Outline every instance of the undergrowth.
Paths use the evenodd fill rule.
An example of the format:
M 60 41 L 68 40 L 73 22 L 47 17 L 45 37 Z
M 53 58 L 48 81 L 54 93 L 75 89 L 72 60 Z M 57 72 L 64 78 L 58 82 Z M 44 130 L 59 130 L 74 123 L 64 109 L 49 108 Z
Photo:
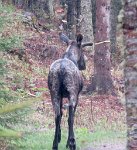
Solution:
M 4 105 L 6 100 L 12 103 L 16 102 L 27 101 L 29 96 L 33 96 L 34 100 L 38 96 L 42 95 L 42 102 L 39 102 L 31 107 L 25 110 L 21 110 L 15 111 L 9 118 L 9 114 L 1 117 L 1 126 L 9 127 L 13 129 L 22 133 L 18 139 L 12 138 L 8 144 L 8 150 L 49 150 L 51 149 L 54 136 L 54 115 L 52 110 L 51 101 L 49 106 L 49 100 L 50 100 L 46 82 L 48 70 L 47 66 L 40 66 L 37 61 L 33 60 L 33 56 L 31 56 L 31 64 L 25 62 L 14 55 L 13 56 L 6 52 L 13 48 L 23 47 L 23 41 L 25 37 L 31 37 L 37 34 L 32 32 L 28 34 L 28 32 L 23 25 L 20 16 L 21 16 L 19 11 L 15 10 L 15 8 L 11 6 L 4 6 L 0 4 L 0 32 L 1 30 L 0 38 L 1 58 L 4 58 L 3 62 L 0 62 L 0 72 L 5 75 L 2 77 L 2 81 L 5 82 L 3 95 L 0 95 L 0 105 Z M 103 140 L 118 139 L 124 139 L 126 136 L 125 110 L 121 110 L 121 107 L 116 108 L 112 108 L 108 98 L 99 98 L 93 95 L 91 96 L 81 96 L 77 110 L 75 118 L 75 131 L 77 147 L 77 150 L 80 150 L 88 145 L 88 144 L 96 142 L 98 143 Z M 68 129 L 67 120 L 67 112 L 64 111 L 62 122 L 62 140 L 59 146 L 59 150 L 65 150 L 65 147 L 67 139 L 67 127 Z M 89 68 L 85 73 L 86 78 L 90 78 L 90 73 L 94 71 Z M 44 81 L 44 85 L 39 84 L 38 79 Z M 24 120 L 18 120 L 19 119 L 22 114 Z M 89 62 L 87 66 L 90 66 Z M 46 102 L 43 106 L 43 102 Z M 18 125 L 16 121 L 16 120 L 18 121 Z
M 12 68 L 12 64 L 13 63 L 9 64 L 9 57 L 12 57 L 7 53 L 14 48 L 19 47 L 22 45 L 22 38 L 18 33 L 17 28 L 18 28 L 17 24 L 21 22 L 20 18 L 19 16 L 15 14 L 15 9 L 14 7 L 10 5 L 8 6 L 4 5 L 0 2 L 0 53 L 0 102 L 0 146 L 2 147 L 6 145 L 7 141 L 7 137 L 11 138 L 12 137 L 21 137 L 21 132 L 17 132 L 16 129 L 13 130 L 14 125 L 20 122 L 24 123 L 23 122 L 23 117 L 27 114 L 28 110 L 28 108 L 24 109 L 22 108 L 27 107 L 31 104 L 32 104 L 32 99 L 26 102 L 24 101 L 28 98 L 24 99 L 25 94 L 22 94 L 22 92 L 18 90 L 13 90 L 12 87 L 13 80 L 17 81 L 17 79 L 12 76 L 11 69 L 13 73 L 14 69 Z M 17 87 L 17 83 L 15 81 L 15 83 Z
M 47 129 L 48 130 L 43 131 L 28 133 L 26 133 L 22 139 L 15 140 L 11 140 L 11 148 L 13 148 L 15 150 L 49 150 L 51 149 L 54 136 L 54 131 L 52 128 L 51 130 Z M 96 143 L 98 143 L 99 145 L 100 142 L 109 140 L 110 141 L 114 141 L 118 139 L 120 140 L 125 138 L 125 132 L 121 132 L 109 130 L 96 129 L 95 132 L 90 131 L 86 128 L 77 128 L 76 130 L 75 128 L 75 133 L 77 148 L 77 150 L 83 150 L 81 149 L 88 146 L 91 142 L 93 146 Z M 67 131 L 66 129 L 62 129 L 62 139 L 60 144 L 59 145 L 59 150 L 63 150 L 67 149 L 65 147 L 67 139 Z

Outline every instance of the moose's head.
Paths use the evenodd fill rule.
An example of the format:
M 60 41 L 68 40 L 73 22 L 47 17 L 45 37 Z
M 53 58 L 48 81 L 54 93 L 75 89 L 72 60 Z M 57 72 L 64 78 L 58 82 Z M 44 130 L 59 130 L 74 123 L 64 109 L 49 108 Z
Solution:
M 79 69 L 80 70 L 85 70 L 86 68 L 86 62 L 85 58 L 86 56 L 84 54 L 83 47 L 87 46 L 91 46 L 94 44 L 92 43 L 86 43 L 82 44 L 83 36 L 80 34 L 79 33 L 76 37 L 76 38 L 75 42 L 74 40 L 70 40 L 67 36 L 62 33 L 58 34 L 60 35 L 60 39 L 68 45 L 66 46 L 68 46 L 64 55 L 63 54 L 63 58 L 67 58 L 74 62 Z

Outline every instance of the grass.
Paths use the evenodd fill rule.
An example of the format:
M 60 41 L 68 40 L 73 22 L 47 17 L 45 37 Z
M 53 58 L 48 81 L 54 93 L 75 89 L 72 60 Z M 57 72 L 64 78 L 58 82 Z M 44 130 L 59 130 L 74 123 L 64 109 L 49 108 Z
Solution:
M 27 134 L 22 138 L 15 141 L 16 140 L 11 140 L 11 143 L 14 148 L 14 150 L 50 150 L 52 146 L 54 132 L 53 128 L 52 130 L 46 129 L 48 130 L 33 133 L 29 133 Z M 117 131 L 107 130 L 98 130 L 95 132 L 91 132 L 87 130 L 89 129 L 83 128 L 79 128 L 75 129 L 76 142 L 77 146 L 77 150 L 80 150 L 88 145 L 90 144 L 88 143 L 99 143 L 104 140 L 108 140 L 113 139 L 113 140 L 118 139 L 123 139 L 125 138 L 125 134 L 124 132 L 122 133 Z M 59 150 L 63 150 L 67 149 L 65 147 L 67 139 L 67 130 L 64 130 L 63 128 L 62 135 L 62 139 L 60 144 L 59 145 Z
M 75 120 L 77 120 L 77 122 L 75 122 L 75 126 L 74 130 L 76 139 L 77 149 L 78 150 L 82 150 L 86 147 L 91 145 L 91 147 L 95 145 L 100 145 L 100 143 L 102 143 L 106 141 L 112 141 L 112 143 L 115 141 L 125 141 L 126 137 L 126 128 L 125 123 L 124 125 L 121 117 L 124 115 L 122 113 L 119 117 L 118 115 L 119 121 L 120 122 L 107 122 L 104 115 L 99 121 L 99 118 L 95 118 L 97 119 L 95 124 L 90 124 L 89 120 L 84 120 L 84 118 L 86 114 L 83 114 L 84 110 L 80 110 L 79 115 L 81 115 L 81 117 L 76 116 Z M 18 130 L 21 131 L 21 130 L 25 132 L 25 133 L 22 138 L 18 139 L 12 139 L 10 145 L 12 146 L 13 150 L 50 150 L 52 147 L 52 145 L 54 137 L 54 116 L 52 111 L 46 108 L 45 112 L 35 112 L 35 110 L 29 118 L 27 118 L 28 120 L 27 124 L 24 126 L 21 124 L 17 126 Z M 62 139 L 60 144 L 59 145 L 59 150 L 65 150 L 66 143 L 68 130 L 67 129 L 67 116 L 63 116 L 62 121 Z M 83 123 L 86 121 L 88 122 L 88 126 L 87 126 Z
M 105 112 L 102 111 L 103 115 L 102 118 L 98 116 L 97 115 L 96 121 L 93 125 L 88 118 L 89 116 L 90 118 L 89 110 L 89 106 L 86 110 L 78 107 L 77 112 L 77 114 L 75 118 L 75 126 L 74 124 L 75 130 L 74 128 L 75 133 L 77 148 L 77 150 L 82 150 L 86 147 L 91 145 L 91 147 L 95 145 L 97 145 L 97 146 L 106 141 L 112 141 L 112 143 L 115 141 L 125 141 L 126 137 L 126 126 L 123 121 L 124 117 L 125 114 L 119 112 L 119 113 L 114 112 L 117 116 L 116 120 L 111 122 L 107 121 Z M 33 107 L 33 112 L 29 117 L 27 122 L 28 123 L 23 126 L 23 124 L 17 125 L 16 128 L 18 128 L 17 131 L 23 131 L 25 134 L 19 139 L 12 139 L 10 145 L 11 145 L 11 149 L 9 150 L 49 150 L 53 147 L 52 146 L 54 135 L 54 116 L 52 111 L 51 108 L 46 108 L 43 112 L 39 112 L 35 111 L 35 108 L 39 106 L 40 108 L 40 104 L 36 104 L 38 105 Z M 62 139 L 60 144 L 59 145 L 59 150 L 65 150 L 66 143 L 67 139 L 68 128 L 67 121 L 67 115 L 64 114 L 62 120 Z M 110 111 L 111 113 L 114 111 L 110 110 L 109 115 L 110 113 L 110 119 L 111 117 Z
M 126 136 L 126 124 L 124 123 L 125 119 L 125 113 L 124 111 L 120 112 L 117 112 L 117 110 L 113 110 L 104 105 L 105 106 L 100 106 L 100 103 L 96 106 L 93 102 L 94 106 L 93 113 L 95 118 L 94 119 L 95 122 L 90 122 L 91 117 L 90 110 L 90 106 L 83 106 L 87 108 L 85 109 L 78 106 L 77 111 L 75 118 L 75 130 L 74 128 L 75 133 L 77 148 L 77 150 L 82 150 L 86 147 L 91 145 L 91 147 L 95 145 L 100 145 L 100 144 L 105 142 L 112 141 L 112 143 L 115 141 L 124 141 L 123 143 L 125 142 Z M 21 124 L 16 126 L 18 129 L 18 131 L 22 131 L 26 133 L 19 139 L 12 139 L 10 145 L 12 146 L 11 150 L 49 150 L 53 147 L 52 146 L 54 135 L 54 116 L 51 108 L 45 108 L 44 112 L 38 112 L 34 110 L 38 107 L 41 107 L 41 103 L 37 103 L 37 105 L 33 106 L 33 113 L 29 117 L 26 125 Z M 67 135 L 68 131 L 67 130 L 68 127 L 67 122 L 67 114 L 65 117 L 65 111 L 62 120 L 62 140 L 60 144 L 59 145 L 59 150 L 65 150 L 65 147 L 67 139 Z M 105 116 L 109 114 L 109 118 Z

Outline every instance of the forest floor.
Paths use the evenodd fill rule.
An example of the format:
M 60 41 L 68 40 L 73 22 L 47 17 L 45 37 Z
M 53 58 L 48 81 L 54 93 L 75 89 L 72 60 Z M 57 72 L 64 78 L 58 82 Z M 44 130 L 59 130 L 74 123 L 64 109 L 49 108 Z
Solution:
M 46 149 L 45 150 L 50 150 L 52 143 L 53 135 L 54 123 L 54 115 L 51 104 L 50 97 L 47 84 L 47 77 L 49 69 L 50 64 L 55 60 L 61 57 L 64 52 L 67 46 L 59 40 L 59 30 L 54 26 L 54 22 L 52 25 L 46 24 L 44 29 L 36 30 L 38 29 L 33 28 L 31 24 L 24 25 L 22 19 L 21 21 L 10 24 L 10 31 L 7 27 L 4 32 L 5 35 L 10 35 L 11 33 L 15 33 L 23 37 L 23 41 L 21 46 L 14 49 L 9 53 L 3 56 L 7 62 L 7 66 L 9 74 L 7 75 L 6 80 L 9 86 L 12 91 L 17 92 L 23 97 L 27 95 L 34 98 L 36 96 L 42 96 L 42 101 L 38 102 L 30 108 L 34 111 L 28 116 L 26 116 L 26 120 L 30 120 L 23 125 L 16 126 L 16 129 L 24 131 L 30 135 L 24 135 L 23 139 L 15 141 L 11 141 L 12 145 L 17 145 L 19 148 L 16 150 L 44 150 L 44 146 Z M 78 141 L 78 150 L 125 150 L 126 144 L 126 113 L 124 104 L 123 87 L 123 73 L 120 68 L 117 67 L 112 70 L 112 75 L 114 80 L 115 90 L 117 94 L 115 96 L 109 95 L 98 95 L 95 93 L 91 95 L 85 94 L 81 94 L 76 114 L 75 121 L 76 136 Z M 86 51 L 85 54 L 88 57 L 87 68 L 83 73 L 82 71 L 85 84 L 85 88 L 90 82 L 90 78 L 93 73 L 93 52 Z M 63 110 L 63 121 L 62 119 L 63 136 L 62 140 L 63 140 L 60 150 L 64 150 L 64 137 L 66 141 L 66 135 L 65 135 L 67 127 L 67 110 Z M 20 50 L 24 50 L 23 54 L 20 58 Z M 43 131 L 49 133 L 46 135 L 44 135 Z M 64 105 L 68 101 L 64 100 Z M 50 137 L 52 139 L 47 139 Z M 46 138 L 47 144 L 45 141 Z M 15 16 L 15 12 L 13 15 Z
M 97 143 L 94 147 L 94 145 L 92 146 L 88 146 L 87 148 L 81 149 L 84 150 L 126 150 L 126 140 L 117 140 L 113 141 L 111 140 L 109 141 L 102 141 L 101 144 Z
M 79 103 L 76 114 L 75 123 L 76 128 L 86 128 L 92 132 L 96 132 L 96 129 L 99 135 L 95 136 L 94 140 L 90 139 L 85 142 L 83 144 L 85 148 L 83 149 L 82 143 L 85 136 L 80 134 L 83 138 L 79 140 L 80 146 L 79 146 L 81 150 L 109 150 L 113 149 L 118 150 L 125 150 L 126 145 L 125 134 L 126 127 L 125 122 L 125 109 L 123 104 L 121 104 L 121 98 L 122 93 L 119 89 L 123 86 L 121 83 L 123 79 L 121 73 L 120 69 L 113 74 L 115 74 L 114 78 L 115 78 L 116 85 L 118 89 L 116 89 L 121 95 L 116 96 L 106 95 L 88 95 L 82 94 L 80 97 Z M 47 129 L 54 129 L 54 115 L 52 111 L 52 108 L 49 93 L 49 91 L 43 92 L 44 88 L 47 89 L 47 77 L 48 69 L 51 63 L 56 59 L 61 57 L 64 50 L 64 46 L 66 49 L 66 45 L 60 42 L 57 31 L 47 31 L 46 33 L 38 34 L 37 37 L 32 37 L 31 39 L 27 39 L 24 43 L 28 51 L 26 52 L 30 54 L 31 59 L 28 59 L 33 62 L 30 66 L 30 72 L 32 72 L 35 82 L 33 82 L 34 86 L 30 88 L 30 93 L 35 95 L 42 92 L 43 96 L 43 101 L 36 106 L 36 111 L 34 117 L 35 117 L 34 122 L 38 119 L 39 127 L 44 124 L 43 119 L 45 120 L 46 125 L 48 121 Z M 89 58 L 88 51 L 86 54 L 88 58 L 87 69 L 86 71 L 83 71 L 83 75 L 85 82 L 86 87 L 90 82 L 90 77 L 93 72 L 93 58 L 91 54 Z M 66 110 L 63 111 L 64 117 L 62 121 L 62 125 L 66 130 L 67 126 L 67 114 Z M 103 135 L 98 132 L 103 129 L 105 132 Z M 89 145 L 90 142 L 95 144 L 87 147 L 86 145 Z M 117 134 L 113 137 L 114 132 Z M 120 138 L 119 139 L 119 134 L 122 134 Z M 96 143 L 97 138 L 100 140 Z M 45 129 L 43 127 L 40 131 Z M 107 130 L 111 131 L 109 134 Z M 63 101 L 66 103 L 68 100 Z M 111 140 L 107 139 L 110 137 Z M 51 39 L 48 41 L 47 39 Z M 79 137 L 79 133 L 77 134 Z M 59 148 L 63 150 L 63 148 Z M 39 120 L 38 116 L 40 117 Z M 114 137 L 114 142 L 113 140 Z

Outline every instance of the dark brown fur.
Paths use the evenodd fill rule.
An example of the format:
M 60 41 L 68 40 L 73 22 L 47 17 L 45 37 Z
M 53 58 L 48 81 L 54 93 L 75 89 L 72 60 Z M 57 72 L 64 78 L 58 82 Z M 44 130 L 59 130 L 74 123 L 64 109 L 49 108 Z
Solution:
M 83 70 L 86 68 L 85 63 L 83 52 L 81 46 L 82 38 L 83 38 L 81 34 L 80 33 L 77 37 L 77 41 L 73 41 L 69 40 L 67 36 L 63 35 L 63 36 L 62 40 L 66 42 L 68 45 L 68 47 L 65 53 L 62 58 L 62 59 L 57 60 L 51 65 L 48 77 L 48 84 L 51 96 L 52 104 L 54 108 L 55 114 L 55 122 L 56 126 L 55 135 L 53 143 L 53 150 L 58 150 L 58 143 L 60 142 L 61 138 L 61 130 L 60 126 L 62 115 L 62 104 L 63 98 L 68 98 L 69 114 L 68 122 L 69 128 L 68 138 L 67 145 L 65 145 L 71 149 L 69 150 L 76 150 L 76 146 L 73 128 L 74 119 L 74 115 L 78 101 L 78 97 L 81 90 L 82 90 L 83 84 L 82 76 L 80 71 L 78 70 Z

